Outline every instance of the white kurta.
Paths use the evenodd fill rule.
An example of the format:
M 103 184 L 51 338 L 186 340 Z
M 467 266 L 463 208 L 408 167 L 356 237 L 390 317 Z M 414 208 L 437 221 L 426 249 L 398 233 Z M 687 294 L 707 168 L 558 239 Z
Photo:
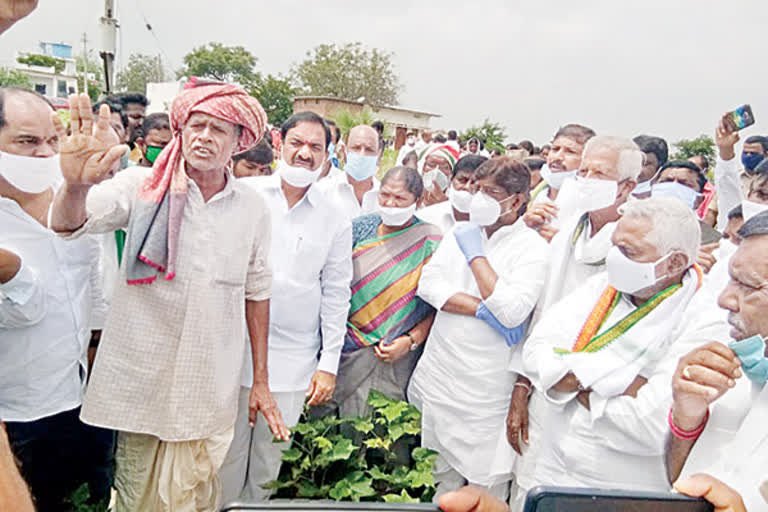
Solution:
M 552 485 L 664 491 L 669 488 L 663 463 L 664 443 L 667 432 L 667 414 L 672 401 L 671 378 L 680 357 L 702 343 L 702 339 L 717 339 L 727 336 L 728 327 L 723 313 L 713 312 L 707 295 L 697 293 L 688 302 L 680 318 L 651 319 L 651 315 L 665 305 L 665 301 L 645 319 L 652 323 L 647 329 L 661 323 L 675 326 L 665 339 L 651 341 L 648 349 L 654 346 L 663 347 L 653 352 L 638 374 L 648 379 L 635 398 L 621 395 L 599 396 L 594 390 L 590 396 L 591 410 L 587 410 L 575 398 L 576 393 L 562 394 L 550 389 L 569 371 L 566 367 L 555 373 L 552 368 L 562 364 L 563 356 L 555 355 L 553 347 L 571 348 L 589 313 L 606 287 L 607 279 L 604 274 L 591 278 L 581 287 L 551 308 L 535 327 L 523 346 L 522 361 L 515 361 L 511 367 L 530 378 L 536 389 L 529 404 L 530 422 L 530 443 L 522 457 L 518 459 L 515 469 L 518 485 L 528 490 L 537 485 Z M 603 324 L 602 332 L 636 309 L 632 302 L 623 297 Z M 620 336 L 613 344 L 623 342 Z
M 453 208 L 451 205 L 450 201 L 444 201 L 418 210 L 417 209 L 416 215 L 419 219 L 427 223 L 432 224 L 440 228 L 441 232 L 445 234 L 452 230 L 456 223 L 453 214 Z
M 710 416 L 704 431 L 695 444 L 681 473 L 681 478 L 698 473 L 707 473 L 721 480 L 741 494 L 748 511 L 768 510 L 768 504 L 760 492 L 760 487 L 768 477 L 768 428 L 768 386 L 759 387 L 745 376 L 737 380 L 737 385 L 714 403 L 710 408 Z
M 439 311 L 449 298 L 461 292 L 480 298 L 478 287 L 464 256 L 456 243 L 453 232 L 449 232 L 429 263 L 424 267 L 419 285 L 419 296 L 439 310 L 437 314 L 422 356 L 414 372 L 408 391 L 409 398 L 422 411 L 422 445 L 437 450 L 448 463 L 471 483 L 489 487 L 509 479 L 515 454 L 506 439 L 505 422 L 515 377 L 508 369 L 511 354 L 519 347 L 508 348 L 503 337 L 483 321 L 472 317 Z M 502 324 L 512 327 L 525 322 L 539 297 L 544 281 L 549 246 L 537 233 L 528 229 L 521 220 L 513 225 L 502 228 L 484 243 L 485 255 L 499 276 L 494 292 L 484 303 Z
M 317 183 L 319 189 L 333 205 L 346 215 L 348 222 L 358 217 L 374 213 L 378 210 L 378 192 L 380 185 L 379 180 L 373 177 L 373 188 L 363 194 L 362 203 L 359 202 L 355 194 L 352 186 L 347 179 L 348 175 L 344 172 L 335 176 L 329 176 Z

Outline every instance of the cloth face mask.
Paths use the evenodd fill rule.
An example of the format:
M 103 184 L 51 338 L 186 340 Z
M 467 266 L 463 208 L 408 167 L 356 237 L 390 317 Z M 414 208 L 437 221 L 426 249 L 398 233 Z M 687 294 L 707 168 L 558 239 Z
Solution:
M 557 172 L 553 172 L 546 163 L 544 164 L 540 170 L 540 174 L 542 178 L 551 189 L 559 190 L 566 179 L 570 179 L 576 177 L 577 170 Z
M 651 184 L 651 180 L 647 180 L 647 181 L 639 183 L 636 186 L 633 190 L 632 195 L 637 196 L 646 194 L 651 192 L 652 188 Z
M 42 193 L 54 185 L 62 176 L 61 172 L 59 155 L 41 158 L 17 155 L 4 152 L 0 152 L 0 175 L 14 187 L 23 192 L 33 194 Z
M 416 210 L 416 203 L 415 203 L 407 207 L 387 207 L 379 205 L 379 213 L 385 226 L 394 227 L 403 226 L 408 220 L 412 218 Z
M 373 176 L 377 172 L 378 156 L 367 156 L 354 153 L 349 153 L 347 156 L 347 161 L 344 168 L 345 172 L 356 181 L 364 181 Z
M 664 256 L 653 262 L 646 263 L 634 261 L 623 254 L 618 247 L 613 246 L 609 249 L 606 259 L 606 268 L 608 275 L 608 283 L 617 290 L 623 293 L 632 294 L 654 285 L 657 282 L 665 276 L 656 278 L 655 268 L 657 264 L 667 258 L 671 253 Z
M 759 334 L 743 340 L 730 342 L 729 346 L 739 358 L 742 364 L 742 369 L 749 379 L 759 385 L 764 385 L 768 378 L 768 360 L 765 356 L 765 343 L 763 338 Z
M 290 185 L 299 188 L 304 188 L 316 182 L 320 174 L 319 170 L 311 171 L 309 169 L 302 167 L 292 166 L 282 159 L 278 162 L 276 172 Z
M 678 199 L 682 201 L 692 210 L 695 208 L 696 202 L 702 195 L 689 187 L 676 182 L 665 182 L 654 184 L 651 188 L 652 197 L 670 197 Z
M 164 148 L 157 146 L 147 146 L 145 156 L 146 159 L 149 163 L 153 164 L 156 159 Z

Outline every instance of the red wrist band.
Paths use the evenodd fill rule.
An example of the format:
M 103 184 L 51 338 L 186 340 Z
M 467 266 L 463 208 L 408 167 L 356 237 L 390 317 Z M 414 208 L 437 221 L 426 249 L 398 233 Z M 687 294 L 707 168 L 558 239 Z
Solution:
M 689 441 L 697 440 L 707 425 L 709 415 L 709 410 L 707 410 L 706 414 L 701 424 L 696 429 L 688 431 L 682 429 L 674 423 L 672 409 L 671 407 L 668 416 L 668 421 L 670 429 L 673 435 L 680 440 Z

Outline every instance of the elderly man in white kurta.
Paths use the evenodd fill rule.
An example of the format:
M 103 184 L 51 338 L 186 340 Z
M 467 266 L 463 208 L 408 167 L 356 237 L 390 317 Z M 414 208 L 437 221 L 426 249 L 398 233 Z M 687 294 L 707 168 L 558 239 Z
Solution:
M 473 196 L 469 211 L 470 223 L 460 223 L 445 236 L 440 246 L 422 272 L 418 295 L 438 310 L 422 356 L 413 374 L 407 396 L 422 413 L 422 445 L 440 452 L 435 471 L 438 495 L 454 490 L 468 483 L 482 486 L 501 499 L 506 499 L 515 454 L 505 440 L 504 425 L 507 408 L 514 384 L 514 376 L 509 375 L 507 368 L 522 333 L 521 325 L 527 320 L 539 297 L 545 278 L 548 247 L 545 241 L 519 219 L 519 213 L 528 202 L 530 175 L 524 165 L 507 156 L 485 162 L 477 169 L 472 179 Z
M 526 492 L 536 485 L 555 485 L 664 491 L 667 487 L 662 458 L 666 429 L 666 416 L 672 399 L 669 384 L 678 357 L 692 347 L 681 334 L 690 318 L 707 309 L 694 299 L 701 283 L 701 270 L 692 265 L 699 246 L 700 228 L 695 214 L 678 199 L 657 198 L 627 203 L 612 237 L 612 246 L 607 255 L 607 271 L 591 278 L 547 311 L 525 342 L 520 359 L 510 366 L 530 379 L 534 387 L 530 403 L 512 403 L 510 414 L 522 406 L 530 411 L 529 443 L 514 469 L 518 486 L 516 506 L 521 507 Z M 720 321 L 693 336 L 694 341 L 723 328 Z M 518 432 L 510 432 L 510 441 L 517 441 Z
M 243 315 L 247 321 L 257 378 L 251 392 L 251 419 L 261 408 L 277 436 L 289 437 L 267 385 L 266 351 L 271 273 L 268 265 L 269 243 L 269 215 L 258 194 L 234 180 L 229 169 L 233 152 L 252 146 L 262 134 L 267 120 L 260 104 L 237 86 L 209 85 L 185 91 L 175 100 L 170 113 L 174 139 L 159 156 L 152 169 L 134 168 L 107 179 L 124 147 L 117 146 L 108 130 L 109 108 L 102 107 L 95 128 L 87 96 L 71 97 L 72 135 L 61 144 L 61 166 L 66 182 L 57 194 L 52 213 L 52 228 L 63 233 L 108 232 L 127 229 L 126 249 L 114 298 L 82 409 L 82 419 L 88 423 L 118 430 L 116 486 L 118 493 L 116 510 L 214 510 L 221 492 L 217 474 L 233 435 L 244 341 Z

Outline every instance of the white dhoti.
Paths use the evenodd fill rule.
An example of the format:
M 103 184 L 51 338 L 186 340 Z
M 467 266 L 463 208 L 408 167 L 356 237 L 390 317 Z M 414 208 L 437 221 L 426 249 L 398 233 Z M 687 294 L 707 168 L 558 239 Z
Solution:
M 115 512 L 205 512 L 217 510 L 221 500 L 221 487 L 218 474 L 232 439 L 234 429 L 230 428 L 222 434 L 203 440 L 167 442 L 151 435 L 119 431 L 116 458 L 115 486 L 118 492 Z

